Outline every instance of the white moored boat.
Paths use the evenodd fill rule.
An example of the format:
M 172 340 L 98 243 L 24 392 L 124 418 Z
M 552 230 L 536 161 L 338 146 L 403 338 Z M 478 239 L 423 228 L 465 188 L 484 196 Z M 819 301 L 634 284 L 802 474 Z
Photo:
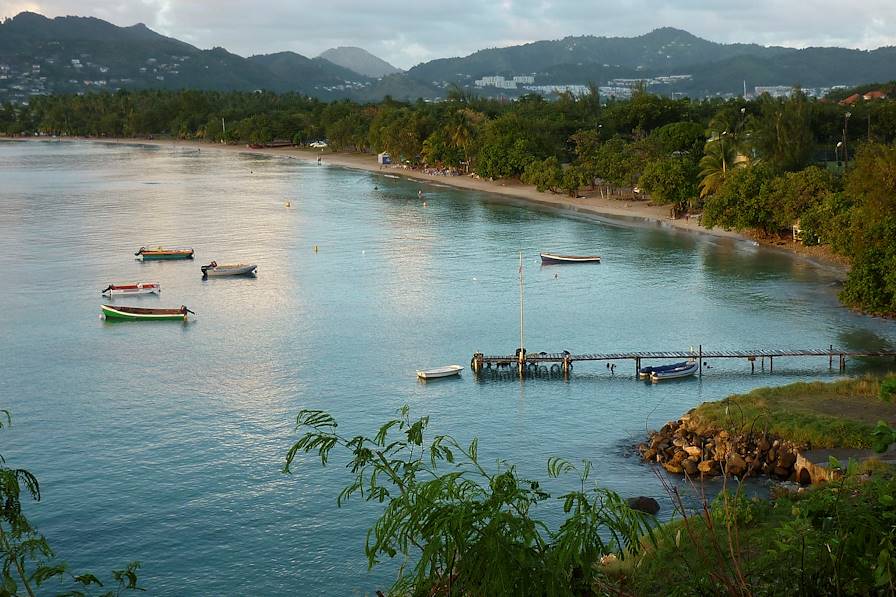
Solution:
M 459 365 L 449 365 L 447 366 L 422 370 L 418 370 L 416 373 L 418 378 L 423 379 L 431 379 L 447 377 L 457 375 L 465 368 Z
M 563 255 L 548 253 L 539 253 L 543 264 L 562 264 L 585 263 L 600 263 L 601 259 L 600 256 L 592 255 Z
M 100 294 L 107 296 L 125 295 L 156 294 L 160 293 L 160 282 L 118 282 L 109 284 Z
M 201 266 L 203 277 L 208 276 L 235 276 L 252 274 L 256 272 L 257 265 L 240 263 L 232 264 L 218 264 L 213 260 L 209 265 Z

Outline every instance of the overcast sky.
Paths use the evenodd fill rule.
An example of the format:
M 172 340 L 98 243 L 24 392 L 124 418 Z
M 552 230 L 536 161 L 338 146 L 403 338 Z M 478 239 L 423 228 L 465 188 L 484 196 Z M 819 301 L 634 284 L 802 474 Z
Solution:
M 50 17 L 67 15 L 94 16 L 122 26 L 141 22 L 160 33 L 182 40 L 204 49 L 219 45 L 242 56 L 288 50 L 312 57 L 334 46 L 360 46 L 403 69 L 434 58 L 468 55 L 478 49 L 586 34 L 610 36 L 635 36 L 665 25 L 680 28 L 707 39 L 722 42 L 750 42 L 797 47 L 831 45 L 868 49 L 896 44 L 896 0 L 727 0 L 621 0 L 598 2 L 591 0 L 544 0 L 454 1 L 298 0 L 0 0 L 0 17 L 9 17 L 27 9 Z

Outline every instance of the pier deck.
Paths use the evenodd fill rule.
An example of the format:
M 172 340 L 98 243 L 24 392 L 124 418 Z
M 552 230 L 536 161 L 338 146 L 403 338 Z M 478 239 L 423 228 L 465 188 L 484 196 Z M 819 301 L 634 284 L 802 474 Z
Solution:
M 846 359 L 854 357 L 896 357 L 896 350 L 846 350 L 830 347 L 826 349 L 772 349 L 707 351 L 701 346 L 695 351 L 668 351 L 593 353 L 573 354 L 567 351 L 556 353 L 525 353 L 521 358 L 519 354 L 506 356 L 486 355 L 482 353 L 475 353 L 471 360 L 471 367 L 475 374 L 486 368 L 518 367 L 522 370 L 527 367 L 542 365 L 559 365 L 563 373 L 568 373 L 574 363 L 582 361 L 614 361 L 629 360 L 634 361 L 636 375 L 641 368 L 642 360 L 672 360 L 695 359 L 699 361 L 701 375 L 704 359 L 744 359 L 750 362 L 752 371 L 758 358 L 764 364 L 765 359 L 769 359 L 769 369 L 773 370 L 774 358 L 787 357 L 828 357 L 831 369 L 836 356 L 840 372 L 846 369 Z

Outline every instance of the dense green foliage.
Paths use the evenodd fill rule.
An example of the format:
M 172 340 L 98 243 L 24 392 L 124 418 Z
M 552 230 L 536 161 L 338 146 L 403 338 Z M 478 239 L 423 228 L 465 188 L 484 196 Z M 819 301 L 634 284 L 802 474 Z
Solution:
M 124 592 L 141 591 L 136 572 L 141 565 L 137 562 L 132 562 L 123 569 L 111 572 L 115 589 L 104 589 L 104 583 L 92 573 L 75 573 L 63 562 L 57 560 L 48 542 L 27 519 L 23 509 L 23 500 L 29 498 L 38 501 L 41 497 L 40 487 L 37 479 L 28 470 L 8 467 L 4 458 L 0 455 L 0 558 L 2 565 L 0 572 L 0 595 L 5 596 L 27 595 L 31 597 L 51 594 L 69 597 L 86 597 L 93 594 L 102 597 L 117 597 Z M 0 411 L 0 428 L 12 424 L 8 411 Z
M 772 501 L 749 500 L 723 492 L 702 515 L 688 515 L 656 532 L 658 547 L 623 565 L 616 575 L 619 590 L 640 595 L 896 595 L 896 481 L 888 473 L 863 482 L 856 469 L 833 461 L 830 465 L 843 471 L 844 479 L 801 494 L 786 494 Z
M 499 460 L 496 471 L 488 471 L 479 460 L 477 440 L 465 446 L 450 436 L 427 437 L 428 417 L 412 420 L 405 406 L 400 417 L 383 425 L 374 437 L 340 435 L 336 421 L 322 411 L 302 410 L 296 419 L 301 436 L 286 455 L 287 473 L 313 454 L 326 466 L 332 456 L 345 464 L 351 480 L 336 499 L 340 507 L 356 495 L 383 506 L 381 515 L 367 534 L 366 551 L 371 568 L 384 558 L 400 558 L 398 575 L 389 595 L 555 595 L 586 596 L 604 594 L 667 595 L 813 595 L 896 594 L 896 480 L 882 463 L 841 463 L 832 457 L 827 466 L 838 475 L 834 481 L 798 494 L 779 489 L 772 500 L 746 499 L 739 489 L 732 494 L 727 485 L 711 503 L 700 495 L 701 509 L 686 504 L 682 487 L 665 486 L 676 510 L 672 521 L 661 526 L 650 524 L 614 493 L 589 484 L 590 465 L 586 461 L 580 469 L 553 457 L 547 464 L 552 480 L 573 472 L 579 477 L 574 488 L 553 499 L 541 482 L 521 478 L 513 465 Z M 863 379 L 827 384 L 795 384 L 786 388 L 765 388 L 747 396 L 754 404 L 719 401 L 727 410 L 751 419 L 760 396 L 768 398 L 773 421 L 785 421 L 802 403 L 804 410 L 827 411 L 831 399 L 858 399 L 844 406 L 848 410 L 864 409 L 891 380 Z M 563 505 L 564 519 L 553 529 L 537 517 L 554 500 Z M 881 423 L 873 434 L 864 429 L 865 439 L 873 437 L 884 447 L 896 440 L 896 431 Z
M 548 460 L 548 474 L 552 479 L 576 473 L 575 488 L 553 498 L 539 481 L 521 478 L 513 465 L 499 461 L 496 471 L 487 470 L 479 459 L 476 439 L 464 446 L 450 436 L 426 437 L 428 418 L 411 420 L 406 406 L 398 418 L 385 423 L 374 437 L 339 435 L 336 421 L 322 411 L 302 410 L 297 417 L 297 430 L 304 433 L 287 454 L 285 471 L 298 466 L 304 454 L 316 454 L 325 466 L 335 448 L 337 458 L 347 457 L 352 480 L 338 496 L 340 506 L 355 495 L 384 505 L 382 514 L 367 535 L 366 552 L 371 567 L 385 557 L 402 559 L 397 579 L 389 595 L 591 595 L 598 577 L 601 557 L 612 552 L 622 559 L 639 551 L 642 541 L 652 533 L 649 517 L 633 510 L 617 494 L 589 483 L 591 464 L 585 461 L 579 469 L 560 459 Z M 562 507 L 566 520 L 553 530 L 537 515 L 552 502 Z
M 790 235 L 792 225 L 799 223 L 804 244 L 826 244 L 853 264 L 841 297 L 848 305 L 873 314 L 896 314 L 896 128 L 896 101 L 867 101 L 848 107 L 809 99 L 797 89 L 790 98 L 694 102 L 687 99 L 669 99 L 637 91 L 631 101 L 600 101 L 596 89 L 580 99 L 566 94 L 553 102 L 535 94 L 507 102 L 479 99 L 454 86 L 443 103 L 385 101 L 365 105 L 346 100 L 327 103 L 296 94 L 180 91 L 37 97 L 29 106 L 0 107 L 0 132 L 14 135 L 47 134 L 121 137 L 166 136 L 215 142 L 265 144 L 280 140 L 301 145 L 325 138 L 333 151 L 389 152 L 395 162 L 455 169 L 488 178 L 521 178 L 541 190 L 576 195 L 581 191 L 609 185 L 626 188 L 641 187 L 653 202 L 673 205 L 677 211 L 703 212 L 703 225 L 757 231 L 769 236 Z

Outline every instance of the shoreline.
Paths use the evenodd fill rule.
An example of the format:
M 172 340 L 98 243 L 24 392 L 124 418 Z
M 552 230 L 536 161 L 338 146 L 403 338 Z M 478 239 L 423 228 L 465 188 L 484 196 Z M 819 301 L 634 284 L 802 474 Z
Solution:
M 257 155 L 279 155 L 315 162 L 322 157 L 321 164 L 353 169 L 382 175 L 389 174 L 413 180 L 504 196 L 526 204 L 563 212 L 630 224 L 652 224 L 678 231 L 750 242 L 809 261 L 817 266 L 834 270 L 843 278 L 848 271 L 848 264 L 825 248 L 809 247 L 790 242 L 782 244 L 758 237 L 719 228 L 708 229 L 701 226 L 696 219 L 671 219 L 668 206 L 650 204 L 649 200 L 615 199 L 601 196 L 599 190 L 583 190 L 578 197 L 536 191 L 534 186 L 524 184 L 517 180 L 486 180 L 467 175 L 449 176 L 429 174 L 425 172 L 395 165 L 382 167 L 375 162 L 375 155 L 345 152 L 331 152 L 297 147 L 251 148 L 244 145 L 222 145 L 189 140 L 65 137 L 57 137 L 52 141 L 67 142 L 86 142 L 131 145 L 169 146 L 181 148 L 236 152 Z M 0 137 L 0 141 L 39 142 L 52 140 L 47 137 Z

